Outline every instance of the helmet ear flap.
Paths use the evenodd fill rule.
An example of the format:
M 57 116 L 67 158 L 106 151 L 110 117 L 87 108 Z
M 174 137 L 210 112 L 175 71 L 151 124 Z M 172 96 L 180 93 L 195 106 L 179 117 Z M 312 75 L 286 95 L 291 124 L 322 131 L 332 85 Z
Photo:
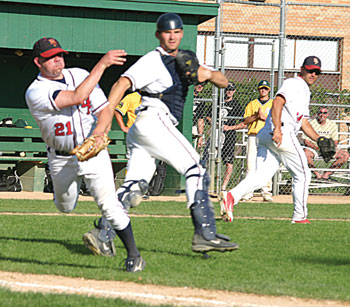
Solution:
M 183 22 L 181 18 L 178 14 L 174 13 L 166 13 L 159 16 L 159 18 L 157 20 L 157 32 L 160 32 L 168 30 L 181 29 L 183 28 Z

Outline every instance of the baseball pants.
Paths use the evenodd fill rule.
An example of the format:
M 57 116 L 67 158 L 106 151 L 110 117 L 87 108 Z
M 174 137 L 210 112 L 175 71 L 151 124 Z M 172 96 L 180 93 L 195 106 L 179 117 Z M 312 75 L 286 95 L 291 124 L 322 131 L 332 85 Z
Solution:
M 278 148 L 272 140 L 272 134 L 268 131 L 264 129 L 259 132 L 258 137 L 259 145 L 257 155 L 257 162 L 256 172 L 248 176 L 230 191 L 235 199 L 236 204 L 244 194 L 262 187 L 266 184 L 279 168 L 280 162 L 284 165 L 291 175 L 293 179 L 293 202 L 294 206 L 293 215 L 293 220 L 304 220 L 307 216 L 307 209 L 308 189 L 311 179 L 311 175 L 304 152 L 294 132 L 286 129 L 282 129 L 283 137 L 281 146 Z
M 55 151 L 51 149 L 48 153 L 48 161 L 54 189 L 54 202 L 58 210 L 65 213 L 69 213 L 76 207 L 79 195 L 80 187 L 83 178 L 88 188 L 95 200 L 102 214 L 113 226 L 117 230 L 122 230 L 126 228 L 130 221 L 128 216 L 122 205 L 117 199 L 115 188 L 114 177 L 110 159 L 107 150 L 103 150 L 95 157 L 83 162 L 79 162 L 75 156 L 62 156 L 56 155 Z
M 155 159 L 161 160 L 170 165 L 179 173 L 186 176 L 186 192 L 188 203 L 188 207 L 194 203 L 194 197 L 195 193 L 198 189 L 202 189 L 202 183 L 205 170 L 199 163 L 199 155 L 190 143 L 174 125 L 169 115 L 163 110 L 156 108 L 148 107 L 147 110 L 141 111 L 138 115 L 136 121 L 130 129 L 127 138 L 128 148 L 131 155 L 128 164 L 125 182 L 130 181 L 137 181 L 144 179 L 149 183 L 153 175 L 156 168 L 156 164 Z

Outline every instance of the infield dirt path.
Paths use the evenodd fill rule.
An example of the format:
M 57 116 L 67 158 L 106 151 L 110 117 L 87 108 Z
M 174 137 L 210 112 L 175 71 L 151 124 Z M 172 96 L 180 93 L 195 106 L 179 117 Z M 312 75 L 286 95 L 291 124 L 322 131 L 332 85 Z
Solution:
M 257 306 L 261 307 L 274 306 L 283 306 L 287 307 L 302 306 L 308 307 L 325 306 L 333 307 L 338 306 L 350 306 L 350 302 L 343 302 L 324 300 L 314 300 L 302 299 L 291 297 L 280 297 L 268 296 L 222 291 L 216 291 L 190 288 L 168 287 L 165 286 L 116 281 L 87 280 L 80 278 L 73 278 L 61 276 L 25 274 L 21 273 L 0 271 L 0 286 L 8 288 L 14 291 L 29 291 L 45 293 L 59 293 L 74 294 L 100 297 L 119 298 L 136 301 L 153 306 L 164 304 L 176 306 L 202 306 L 206 307 L 219 306 Z M 52 199 L 52 194 L 47 193 L 25 192 L 14 192 L 10 193 L 0 192 L 0 199 Z M 338 203 L 350 204 L 350 197 L 343 197 L 325 196 L 311 196 L 308 203 L 340 204 Z M 167 200 L 185 201 L 185 196 L 175 197 L 160 197 L 151 197 L 150 200 L 169 201 Z M 293 202 L 291 196 L 278 196 L 274 198 L 274 202 L 287 203 Z M 92 197 L 81 197 L 80 200 L 85 200 L 92 201 Z M 252 201 L 261 202 L 261 198 L 257 197 Z M 141 280 L 141 274 L 139 278 Z

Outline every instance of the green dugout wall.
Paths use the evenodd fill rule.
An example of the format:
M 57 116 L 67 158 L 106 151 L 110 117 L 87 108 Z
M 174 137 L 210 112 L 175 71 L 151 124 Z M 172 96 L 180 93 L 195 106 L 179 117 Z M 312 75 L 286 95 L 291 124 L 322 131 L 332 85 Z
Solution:
M 107 70 L 100 83 L 107 96 L 112 84 L 117 80 L 118 76 L 141 56 L 157 46 L 158 42 L 155 36 L 155 24 L 159 15 L 165 12 L 174 12 L 179 14 L 183 17 L 185 34 L 180 48 L 195 50 L 196 46 L 197 25 L 216 16 L 218 8 L 216 4 L 199 3 L 165 0 L 152 0 L 148 1 L 134 0 L 125 1 L 115 0 L 62 0 L 58 1 L 48 0 L 25 0 L 21 1 L 9 0 L 5 1 L 0 0 L 0 88 L 2 95 L 0 102 L 0 109 L 10 108 L 15 109 L 26 109 L 24 94 L 27 87 L 36 76 L 37 70 L 32 62 L 31 51 L 34 42 L 44 36 L 57 38 L 63 47 L 71 53 L 66 58 L 67 67 L 76 66 L 90 70 L 103 53 L 111 49 L 125 49 L 128 54 L 127 64 L 122 67 L 112 67 Z M 190 140 L 192 123 L 192 99 L 190 94 L 184 113 L 184 118 L 179 128 Z M 170 194 L 177 188 L 182 188 L 183 181 L 171 168 L 167 177 L 166 193 Z M 112 129 L 117 129 L 115 122 Z

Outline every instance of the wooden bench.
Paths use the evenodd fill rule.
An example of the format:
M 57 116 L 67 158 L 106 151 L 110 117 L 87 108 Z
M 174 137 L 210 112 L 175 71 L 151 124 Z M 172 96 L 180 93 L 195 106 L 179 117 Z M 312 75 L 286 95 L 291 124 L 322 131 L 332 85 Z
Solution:
M 41 133 L 30 113 L 28 109 L 14 109 L 10 108 L 0 109 L 0 119 L 8 117 L 13 117 L 13 122 L 20 118 L 28 122 L 32 128 L 0 127 L 0 169 L 6 169 L 9 167 L 16 167 L 17 173 L 20 177 L 24 191 L 37 191 L 42 192 L 44 187 L 45 170 L 47 162 L 47 147 L 41 137 Z M 125 133 L 120 130 L 111 130 L 109 136 L 112 140 L 108 147 L 114 171 L 116 173 L 121 172 L 119 177 L 123 178 L 125 168 L 127 161 L 126 154 Z

